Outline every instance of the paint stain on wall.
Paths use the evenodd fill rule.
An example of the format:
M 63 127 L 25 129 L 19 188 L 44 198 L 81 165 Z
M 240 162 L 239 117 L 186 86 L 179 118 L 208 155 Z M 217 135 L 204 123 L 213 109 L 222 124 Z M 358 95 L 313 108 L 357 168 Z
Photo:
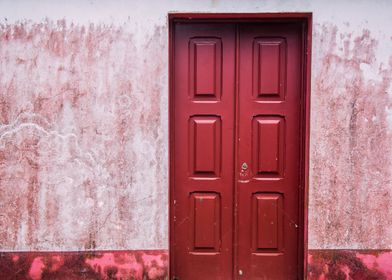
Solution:
M 168 256 L 167 251 L 152 250 L 154 251 L 122 251 L 100 252 L 38 253 L 0 253 L 0 278 L 5 280 L 26 279 L 36 280 L 55 279 L 116 279 L 155 280 L 163 280 L 168 278 Z
M 392 253 L 389 251 L 361 251 L 339 250 L 310 250 L 308 257 L 308 279 L 313 280 L 329 279 L 338 280 L 352 279 L 355 280 L 375 280 L 392 279 L 392 269 L 390 265 L 392 258 Z
M 40 23 L 21 22 L 17 24 L 0 26 L 0 237 L 2 250 L 62 250 L 148 248 L 167 248 L 167 40 L 166 27 L 157 27 L 151 33 L 131 30 L 132 22 L 123 27 L 100 24 L 82 26 L 62 21 Z M 309 218 L 309 248 L 387 248 L 392 244 L 391 171 L 392 127 L 389 113 L 392 109 L 391 98 L 392 57 L 380 62 L 376 52 L 382 42 L 376 41 L 367 29 L 357 33 L 339 31 L 333 24 L 316 25 L 313 41 L 311 143 Z
M 358 34 L 340 31 L 335 25 L 327 24 L 315 27 L 313 54 L 313 73 L 311 127 L 311 145 L 309 219 L 309 248 L 355 248 L 359 249 L 374 248 L 389 248 L 392 243 L 392 207 L 392 191 L 390 187 L 392 178 L 392 134 L 388 112 L 392 107 L 391 85 L 392 73 L 392 52 L 387 60 L 379 61 L 381 57 L 377 51 L 383 44 L 374 39 L 368 30 L 363 30 Z
M 82 249 L 167 248 L 167 139 L 165 95 L 166 83 L 166 34 L 164 28 L 156 27 L 153 33 L 134 39 L 133 32 L 120 26 L 98 25 L 81 26 L 63 21 L 53 22 L 48 21 L 38 24 L 26 22 L 0 26 L 0 237 L 2 250 L 78 250 Z

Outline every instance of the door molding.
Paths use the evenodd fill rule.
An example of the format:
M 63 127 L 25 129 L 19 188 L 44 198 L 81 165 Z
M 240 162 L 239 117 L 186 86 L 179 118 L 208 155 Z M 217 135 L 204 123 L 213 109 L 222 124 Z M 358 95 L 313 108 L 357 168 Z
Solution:
M 169 81 L 169 108 L 168 112 L 169 128 L 169 155 L 168 159 L 169 175 L 169 210 L 168 220 L 169 230 L 169 274 L 171 279 L 175 260 L 172 253 L 174 244 L 174 224 L 172 206 L 172 197 L 174 197 L 174 109 L 174 34 L 174 25 L 178 22 L 209 22 L 213 23 L 222 22 L 234 23 L 245 22 L 253 23 L 262 22 L 300 22 L 302 25 L 303 43 L 301 74 L 301 124 L 300 170 L 299 212 L 301 233 L 299 234 L 298 247 L 299 248 L 298 265 L 304 269 L 298 271 L 300 272 L 299 279 L 305 279 L 307 274 L 308 232 L 308 201 L 309 179 L 309 158 L 310 124 L 310 106 L 311 84 L 311 60 L 312 38 L 312 13 L 169 13 L 168 18 L 169 30 L 168 39 L 169 73 L 168 77 Z

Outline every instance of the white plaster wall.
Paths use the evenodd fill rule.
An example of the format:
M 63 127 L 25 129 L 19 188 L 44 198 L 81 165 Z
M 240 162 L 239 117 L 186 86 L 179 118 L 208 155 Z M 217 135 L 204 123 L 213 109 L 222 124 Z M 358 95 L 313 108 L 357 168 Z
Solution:
M 27 29 L 37 23 L 56 25 L 56 20 L 65 20 L 68 29 L 72 25 L 81 27 L 90 25 L 105 26 L 112 30 L 120 28 L 132 38 L 132 69 L 128 69 L 135 85 L 128 95 L 139 96 L 145 106 L 151 99 L 142 98 L 147 83 L 159 90 L 159 121 L 158 130 L 160 142 L 143 142 L 145 132 L 140 131 L 133 135 L 127 147 L 136 153 L 140 150 L 143 156 L 137 159 L 137 169 L 132 171 L 136 179 L 129 183 L 125 191 L 136 201 L 141 201 L 154 193 L 158 193 L 150 203 L 138 203 L 134 205 L 132 218 L 111 216 L 109 205 L 99 216 L 98 222 L 103 228 L 96 244 L 96 249 L 168 249 L 167 222 L 167 178 L 168 88 L 167 13 L 175 12 L 312 12 L 314 24 L 313 31 L 311 134 L 309 225 L 309 248 L 364 248 L 381 249 L 392 248 L 392 199 L 391 180 L 392 176 L 391 151 L 392 115 L 390 78 L 392 65 L 392 1 L 321 1 L 217 1 L 177 1 L 162 0 L 158 1 L 120 0 L 83 1 L 77 0 L 7 1 L 1 0 L 0 5 L 0 23 L 4 26 L 24 23 Z M 75 231 L 85 235 L 83 223 L 69 229 L 70 216 L 65 215 L 56 225 L 57 233 L 67 239 L 66 232 L 74 237 L 70 242 L 50 243 L 36 239 L 35 243 L 25 243 L 26 235 L 23 230 L 18 233 L 18 242 L 3 239 L 1 249 L 12 250 L 76 250 L 85 248 L 85 238 L 68 231 Z M 150 61 L 150 69 L 160 68 L 156 75 L 146 80 L 146 61 Z M 10 69 L 2 56 L 0 75 L 4 75 Z M 147 186 L 143 179 L 155 174 L 164 175 L 158 180 L 149 180 Z M 159 47 L 153 51 L 145 47 L 156 39 Z M 143 163 L 155 160 L 158 149 L 162 158 L 151 166 Z M 3 216 L 1 227 L 9 227 L 11 222 Z M 125 225 L 114 234 L 110 231 L 120 223 Z M 352 136 L 353 114 L 358 128 Z M 67 203 L 73 203 L 60 194 L 57 199 Z M 3 186 L 2 193 L 11 192 L 11 186 Z M 16 117 L 8 123 L 1 123 L 2 128 L 16 121 Z M 129 236 L 126 231 L 134 227 L 133 235 Z M 112 74 L 108 82 L 117 77 Z M 30 52 L 21 47 L 20 52 Z M 118 200 L 114 199 L 110 203 L 114 205 Z M 350 142 L 351 136 L 358 140 Z M 349 88 L 354 83 L 357 89 Z

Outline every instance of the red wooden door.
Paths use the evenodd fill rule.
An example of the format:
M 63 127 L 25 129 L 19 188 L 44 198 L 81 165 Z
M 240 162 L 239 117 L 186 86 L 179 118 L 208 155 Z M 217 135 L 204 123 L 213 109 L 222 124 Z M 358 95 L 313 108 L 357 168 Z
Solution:
M 233 217 L 234 153 L 233 147 L 234 135 L 235 63 L 235 24 L 197 24 L 177 23 L 175 28 L 174 59 L 174 171 L 174 193 L 172 197 L 172 204 L 174 224 L 174 247 L 172 274 L 182 279 L 231 279 L 233 267 L 232 248 Z
M 173 108 L 171 164 L 172 171 L 171 214 L 171 276 L 176 279 L 295 279 L 300 275 L 299 258 L 299 188 L 301 127 L 300 123 L 301 79 L 301 25 L 291 23 L 269 23 L 175 22 L 173 36 L 173 89 L 172 102 Z
M 239 76 L 238 155 L 237 176 L 238 212 L 238 275 L 242 274 L 244 279 L 298 279 L 298 266 L 299 194 L 300 150 L 301 50 L 301 26 L 293 24 L 266 23 L 264 24 L 244 24 L 239 27 Z M 244 162 L 249 168 L 243 168 Z

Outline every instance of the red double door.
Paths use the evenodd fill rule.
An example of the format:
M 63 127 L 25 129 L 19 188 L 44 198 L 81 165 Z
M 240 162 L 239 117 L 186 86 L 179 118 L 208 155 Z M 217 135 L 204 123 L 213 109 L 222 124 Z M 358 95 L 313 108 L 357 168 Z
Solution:
M 301 233 L 299 201 L 301 124 L 302 26 L 296 23 L 229 23 L 175 22 L 173 29 L 173 73 L 172 155 L 171 236 L 171 279 L 297 279 L 302 274 L 300 245 Z

